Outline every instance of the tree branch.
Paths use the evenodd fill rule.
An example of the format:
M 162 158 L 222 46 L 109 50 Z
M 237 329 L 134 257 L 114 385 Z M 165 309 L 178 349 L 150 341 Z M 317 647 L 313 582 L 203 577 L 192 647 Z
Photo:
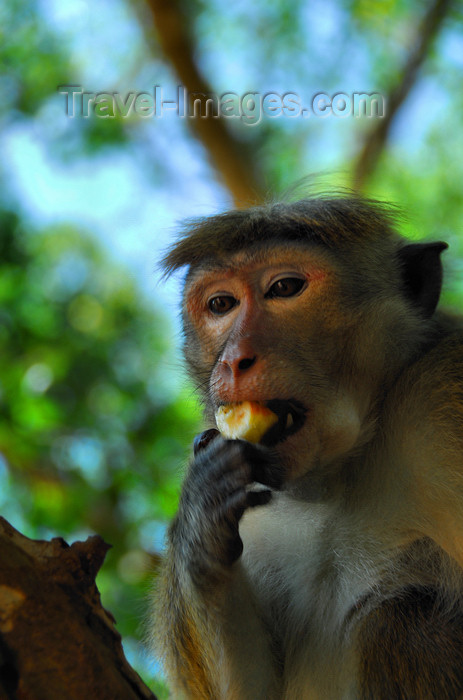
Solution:
M 366 181 L 376 168 L 378 161 L 387 141 L 393 121 L 416 81 L 419 70 L 426 58 L 433 42 L 451 5 L 451 0 L 433 0 L 430 5 L 418 28 L 409 54 L 404 66 L 401 81 L 392 88 L 386 99 L 386 112 L 385 117 L 377 121 L 377 126 L 367 134 L 363 146 L 360 150 L 354 170 L 353 179 L 354 188 L 359 190 L 363 188 Z
M 5 519 L 0 518 L 0 700 L 15 700 L 19 698 L 39 700 L 156 700 L 156 698 L 126 661 L 122 649 L 120 636 L 114 626 L 114 619 L 101 605 L 99 593 L 95 584 L 95 577 L 109 548 L 99 536 L 88 538 L 86 542 L 76 542 L 70 546 L 58 537 L 49 542 L 31 540 L 18 533 Z
M 190 37 L 185 29 L 187 22 L 179 6 L 178 0 L 146 0 L 152 14 L 160 44 L 164 54 L 173 67 L 182 85 L 190 93 L 201 93 L 204 97 L 198 98 L 201 104 L 200 114 L 207 116 L 188 117 L 197 137 L 206 149 L 213 165 L 234 199 L 236 206 L 244 206 L 263 200 L 263 189 L 255 167 L 255 162 L 245 144 L 236 139 L 227 127 L 223 118 L 218 118 L 206 113 L 206 99 L 213 94 L 213 90 L 201 74 L 194 59 L 194 49 Z

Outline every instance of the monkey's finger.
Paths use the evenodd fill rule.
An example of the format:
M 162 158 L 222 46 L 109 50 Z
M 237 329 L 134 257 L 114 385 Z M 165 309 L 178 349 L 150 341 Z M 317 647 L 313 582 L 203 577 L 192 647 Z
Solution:
M 243 448 L 244 456 L 251 469 L 252 481 L 263 484 L 272 488 L 280 488 L 284 481 L 284 470 L 278 461 L 268 449 L 255 446 L 249 443 L 243 442 Z
M 233 564 L 241 555 L 243 551 L 243 543 L 240 537 L 238 536 L 229 541 L 226 551 L 227 564 Z
M 195 455 L 201 450 L 205 448 L 212 440 L 220 434 L 218 430 L 214 428 L 211 428 L 195 436 L 193 444 L 194 452 Z
M 252 491 L 245 492 L 241 489 L 228 497 L 227 502 L 224 506 L 222 511 L 224 519 L 232 531 L 236 528 L 244 513 L 247 509 L 266 504 L 271 500 L 272 495 L 271 491 L 266 490 Z
M 272 496 L 272 492 L 268 490 L 260 490 L 258 491 L 249 491 L 246 498 L 247 507 L 252 508 L 258 506 L 265 505 L 270 502 Z

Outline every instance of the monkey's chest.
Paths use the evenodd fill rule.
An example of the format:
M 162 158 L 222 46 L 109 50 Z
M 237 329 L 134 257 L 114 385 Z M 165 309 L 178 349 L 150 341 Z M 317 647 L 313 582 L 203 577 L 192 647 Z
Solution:
M 463 613 L 459 603 L 443 602 L 441 585 L 446 566 L 432 543 L 419 542 L 399 553 L 387 540 L 357 533 L 354 528 L 343 528 L 343 522 L 333 521 L 330 509 L 322 505 L 312 508 L 293 506 L 292 518 L 277 504 L 273 512 L 245 515 L 242 530 L 244 544 L 243 565 L 256 598 L 256 605 L 272 640 L 272 648 L 282 675 L 282 698 L 288 700 L 361 700 L 373 697 L 377 700 L 389 700 L 396 697 L 424 700 L 441 697 L 458 698 L 463 689 Z M 409 691 L 398 690 L 398 682 Z M 417 679 L 420 673 L 427 685 Z
M 394 564 L 384 543 L 370 533 L 358 532 L 334 518 L 332 509 L 324 504 L 311 504 L 309 509 L 306 503 L 288 502 L 280 495 L 271 506 L 246 512 L 239 527 L 244 546 L 242 562 L 259 604 L 264 611 L 270 611 L 280 623 L 282 616 L 288 620 L 286 635 L 291 637 L 295 631 L 319 641 L 321 635 L 338 635 L 352 613 L 363 608 L 363 602 L 378 590 L 385 571 Z
M 379 571 L 372 553 L 367 553 L 364 543 L 350 541 L 347 547 L 342 541 L 328 543 L 326 534 L 330 516 L 330 509 L 318 505 L 308 510 L 306 504 L 292 504 L 290 512 L 278 502 L 266 511 L 245 513 L 240 530 L 244 545 L 242 562 L 256 600 L 257 609 L 272 639 L 272 650 L 282 674 L 282 697 L 286 700 L 358 700 L 353 670 L 358 664 L 356 651 L 351 632 L 352 625 L 363 609 L 363 601 L 367 600 L 375 583 L 379 581 Z

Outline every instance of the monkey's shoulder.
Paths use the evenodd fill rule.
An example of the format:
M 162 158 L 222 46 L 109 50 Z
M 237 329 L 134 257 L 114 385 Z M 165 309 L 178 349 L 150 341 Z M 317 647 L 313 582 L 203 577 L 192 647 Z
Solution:
M 442 418 L 446 416 L 463 418 L 463 330 L 456 330 L 445 335 L 426 352 L 402 373 L 392 391 L 387 403 L 394 406 L 398 410 L 406 411 L 409 421 L 412 417 L 425 416 L 430 419 Z M 460 429 L 463 434 L 463 423 Z
M 414 523 L 414 527 L 436 541 L 441 547 L 461 561 L 461 552 L 456 552 L 454 547 L 455 533 L 463 527 L 463 411 L 463 331 L 456 331 L 445 336 L 408 368 L 403 373 L 385 401 L 381 429 L 385 451 L 380 454 L 379 463 L 394 470 L 395 478 L 402 487 L 396 488 L 392 501 L 403 502 L 410 523 Z

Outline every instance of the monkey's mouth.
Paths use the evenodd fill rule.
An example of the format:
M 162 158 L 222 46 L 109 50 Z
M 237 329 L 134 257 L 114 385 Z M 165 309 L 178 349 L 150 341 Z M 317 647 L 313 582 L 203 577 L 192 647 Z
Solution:
M 273 399 L 266 402 L 266 406 L 277 415 L 278 421 L 266 432 L 261 441 L 261 444 L 271 447 L 284 440 L 298 431 L 303 425 L 306 419 L 306 409 L 300 402 L 295 399 L 283 400 L 285 399 Z

